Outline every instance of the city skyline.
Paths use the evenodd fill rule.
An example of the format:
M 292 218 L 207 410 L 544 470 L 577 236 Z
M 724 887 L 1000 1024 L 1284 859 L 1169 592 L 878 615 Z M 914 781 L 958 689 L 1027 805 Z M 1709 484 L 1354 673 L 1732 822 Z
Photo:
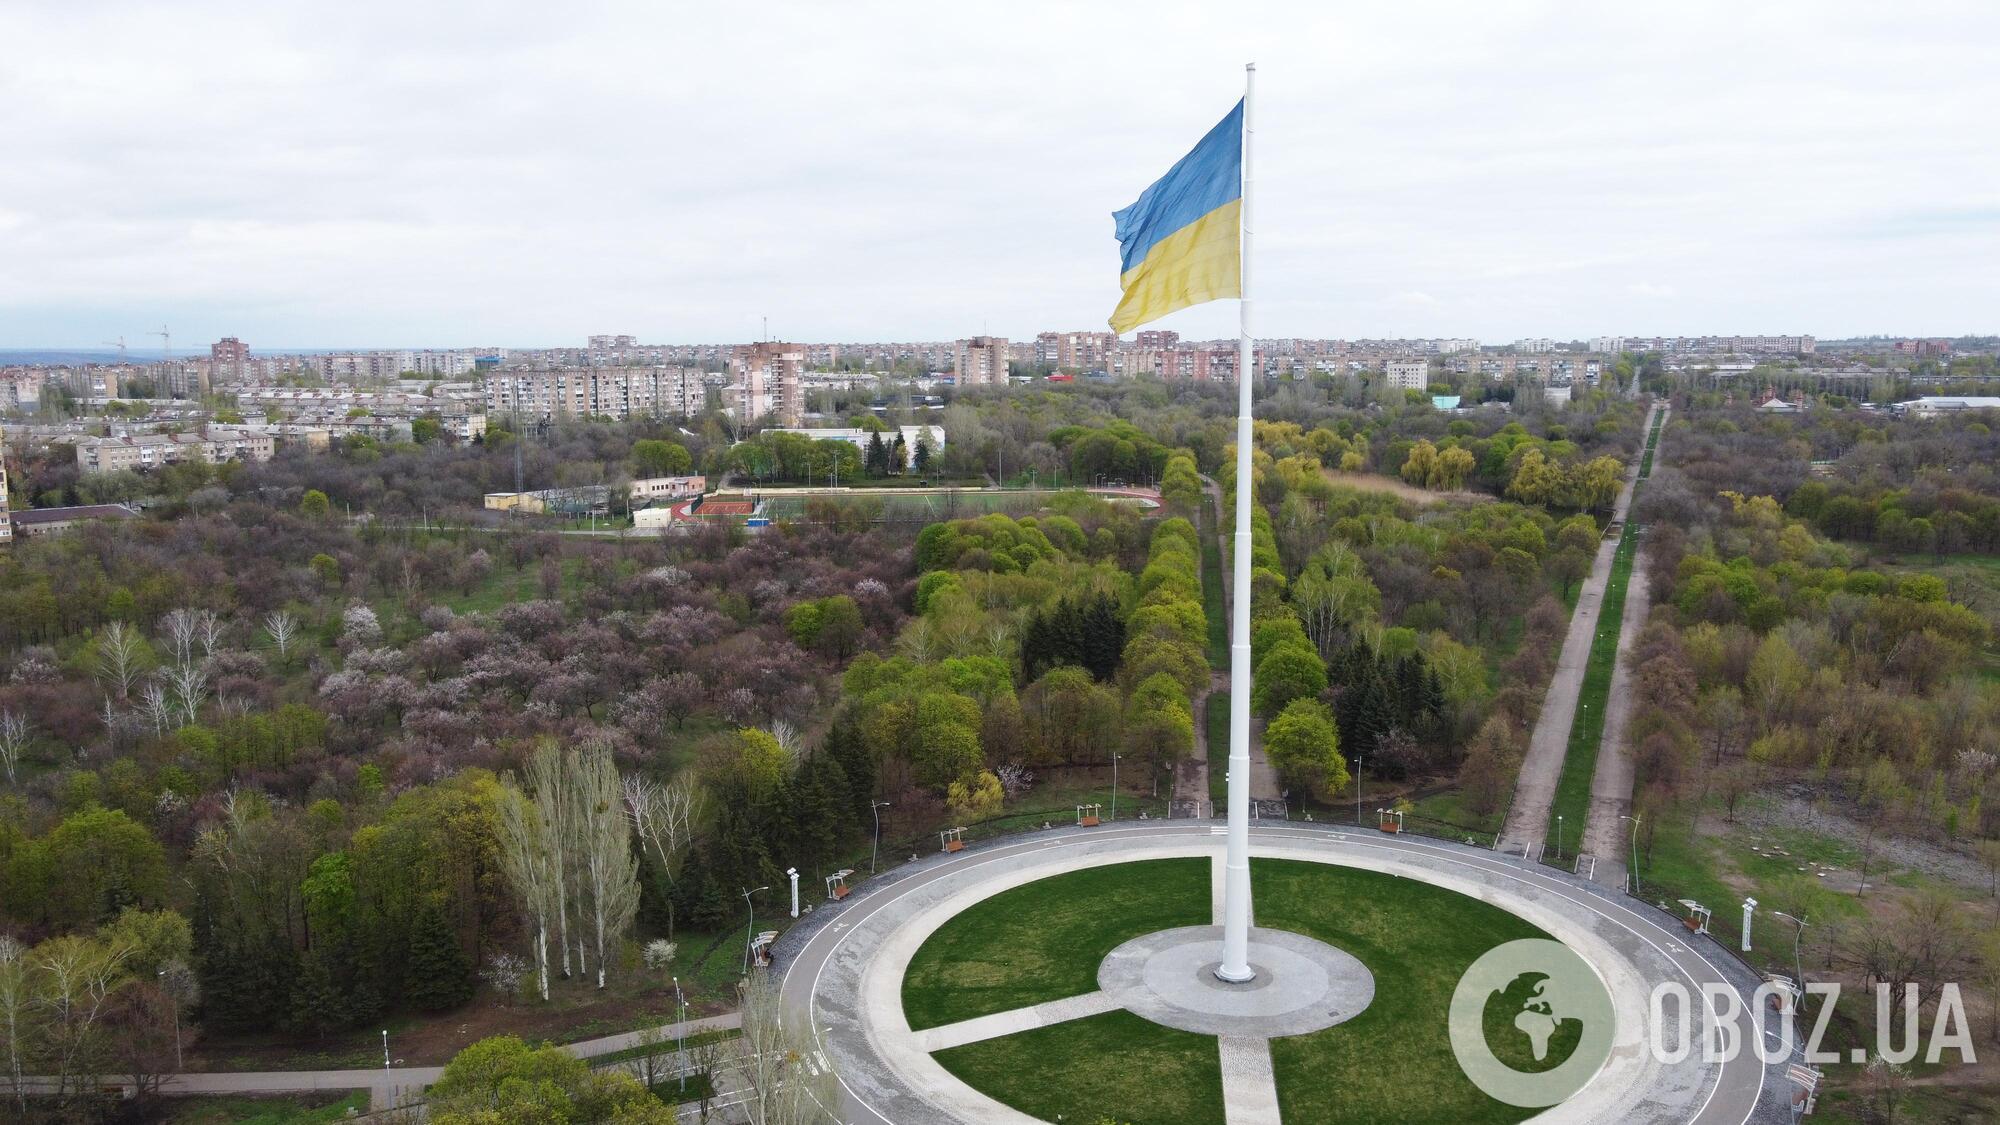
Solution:
M 721 342 L 787 340 L 933 340 L 1098 329 L 1118 296 L 1110 214 L 1238 95 L 1242 60 L 1260 62 L 1258 336 L 1372 338 L 1749 333 L 1957 335 L 1990 331 L 2000 202 L 1989 190 L 2000 156 L 1973 142 L 2000 82 L 1974 55 L 2000 28 L 2000 12 L 1940 2 L 1887 12 L 1855 4 L 1697 5 L 1661 27 L 1639 12 L 1431 4 L 1358 14 L 1276 4 L 1227 21 L 1184 10 L 1134 13 L 1092 8 L 781 7 L 772 21 L 599 5 L 550 23 L 541 8 L 501 5 L 475 26 L 441 14 L 364 3 L 327 28 L 305 15 L 178 5 L 171 14 L 115 3 L 0 12 L 0 35 L 26 47 L 11 60 L 0 141 L 17 154 L 0 179 L 0 348 L 90 349 L 168 324 L 176 340 L 274 340 L 267 350 L 457 341 L 543 347 L 610 329 L 657 341 Z M 1230 335 L 1233 307 L 1188 310 L 1160 323 L 1194 340 Z M 986 51 L 939 50 L 975 37 Z

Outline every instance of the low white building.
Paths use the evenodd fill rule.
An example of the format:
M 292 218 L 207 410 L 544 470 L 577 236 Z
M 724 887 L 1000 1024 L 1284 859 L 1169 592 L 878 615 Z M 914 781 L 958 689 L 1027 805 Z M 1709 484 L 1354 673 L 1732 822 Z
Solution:
M 907 425 L 897 428 L 892 428 L 881 433 L 882 440 L 893 447 L 899 432 L 907 449 L 914 451 L 920 439 L 927 444 L 932 453 L 940 452 L 946 446 L 943 427 L 935 425 Z M 796 434 L 817 440 L 837 440 L 849 442 L 865 452 L 875 431 L 859 428 L 779 428 L 763 431 Z
M 1934 417 L 1945 414 L 1994 409 L 2000 409 L 2000 396 L 1928 396 L 1896 404 L 1892 407 L 1895 411 L 1917 417 Z

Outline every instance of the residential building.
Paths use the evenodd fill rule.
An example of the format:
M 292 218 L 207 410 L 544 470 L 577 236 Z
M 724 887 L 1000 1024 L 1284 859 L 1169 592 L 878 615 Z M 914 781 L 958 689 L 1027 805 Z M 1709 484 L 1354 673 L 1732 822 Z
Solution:
M 1144 330 L 1137 333 L 1135 339 L 1135 346 L 1141 349 L 1165 349 L 1177 346 L 1180 340 L 1180 333 L 1172 330 Z
M 777 342 L 762 342 L 736 348 L 730 359 L 731 389 L 731 406 L 739 423 L 748 424 L 774 413 L 779 426 L 796 426 L 803 420 L 804 402 L 802 379 L 805 359 L 804 349 L 800 345 Z
M 268 461 L 274 453 L 274 439 L 270 433 L 235 427 L 210 426 L 199 433 L 181 434 L 160 433 L 84 439 L 75 445 L 79 471 L 87 474 L 126 470 L 143 471 L 186 461 L 200 461 L 217 464 L 233 461 Z
M 1038 362 L 1074 373 L 1084 373 L 1107 370 L 1108 356 L 1118 343 L 1117 335 L 1107 332 L 1044 332 L 1037 335 L 1036 357 Z
M 1546 338 L 1524 338 L 1516 341 L 1513 345 L 1515 352 L 1523 354 L 1544 354 L 1555 351 L 1557 346 L 1554 340 Z
M 247 347 L 236 337 L 226 337 L 212 345 L 210 351 L 210 381 L 221 380 L 233 383 L 241 383 L 245 377 L 245 366 L 249 356 Z
M 1008 379 L 1008 344 L 1005 339 L 988 336 L 978 336 L 957 341 L 954 368 L 957 386 L 994 385 L 1005 385 Z
M 602 367 L 553 369 L 495 369 L 486 373 L 485 384 L 486 412 L 537 421 L 558 418 L 608 417 L 614 420 L 684 416 L 700 413 L 706 402 L 706 381 L 702 371 L 681 367 Z
M 1625 346 L 1626 342 L 1624 338 L 1604 336 L 1590 339 L 1590 352 L 1609 355 L 1621 353 L 1626 350 Z
M 1399 389 L 1424 391 L 1428 388 L 1429 362 L 1422 359 L 1389 360 L 1385 365 L 1387 385 Z

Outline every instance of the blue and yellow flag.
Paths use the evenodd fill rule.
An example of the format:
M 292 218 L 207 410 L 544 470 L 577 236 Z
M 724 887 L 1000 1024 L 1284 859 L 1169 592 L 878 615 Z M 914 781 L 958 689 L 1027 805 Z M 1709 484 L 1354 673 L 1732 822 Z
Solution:
M 1241 220 L 1243 133 L 1243 102 L 1239 104 L 1162 178 L 1147 188 L 1135 203 L 1114 213 L 1122 257 L 1123 298 L 1108 322 L 1120 334 L 1175 311 L 1198 303 L 1241 296 Z

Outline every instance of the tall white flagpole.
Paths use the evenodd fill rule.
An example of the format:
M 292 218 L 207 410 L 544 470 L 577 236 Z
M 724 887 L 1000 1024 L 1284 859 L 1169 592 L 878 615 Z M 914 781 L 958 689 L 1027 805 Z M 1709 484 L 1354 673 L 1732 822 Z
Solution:
M 1228 810 L 1222 959 L 1214 972 L 1219 979 L 1239 984 L 1254 979 L 1255 971 L 1248 960 L 1251 901 L 1248 830 L 1249 826 L 1251 670 L 1250 611 L 1252 533 L 1252 405 L 1253 351 L 1251 305 L 1253 218 L 1253 120 L 1255 63 L 1246 64 L 1245 94 L 1243 99 L 1240 222 L 1240 321 L 1233 555 L 1233 619 L 1231 653 L 1230 735 L 1227 800 Z

